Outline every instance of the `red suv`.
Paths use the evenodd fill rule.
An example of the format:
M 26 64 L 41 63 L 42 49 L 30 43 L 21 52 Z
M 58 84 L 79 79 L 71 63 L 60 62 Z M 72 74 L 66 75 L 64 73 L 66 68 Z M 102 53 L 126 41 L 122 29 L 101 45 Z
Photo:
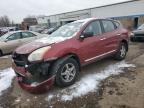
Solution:
M 29 91 L 34 93 L 38 92 L 42 92 L 50 88 L 54 83 L 61 87 L 69 86 L 75 82 L 80 72 L 81 66 L 82 66 L 109 56 L 113 56 L 116 60 L 123 60 L 125 57 L 128 50 L 128 31 L 123 28 L 119 22 L 112 20 L 108 19 L 88 18 L 90 19 L 79 20 L 65 25 L 61 27 L 56 31 L 49 36 L 32 42 L 22 46 L 18 48 L 14 51 L 12 56 L 13 60 L 12 66 L 17 75 L 17 79 L 21 87 Z

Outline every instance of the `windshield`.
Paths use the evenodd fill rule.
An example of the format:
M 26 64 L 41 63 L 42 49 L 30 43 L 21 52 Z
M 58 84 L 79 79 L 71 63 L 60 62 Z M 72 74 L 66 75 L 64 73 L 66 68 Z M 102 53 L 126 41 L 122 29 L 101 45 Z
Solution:
M 55 37 L 71 37 L 80 30 L 81 27 L 83 22 L 74 22 L 67 24 L 61 27 L 50 35 L 50 36 Z
M 6 39 L 6 38 L 11 34 L 7 33 L 5 34 L 0 37 L 0 41 L 5 41 Z
M 143 24 L 137 28 L 140 30 L 143 30 L 144 28 L 144 24 Z

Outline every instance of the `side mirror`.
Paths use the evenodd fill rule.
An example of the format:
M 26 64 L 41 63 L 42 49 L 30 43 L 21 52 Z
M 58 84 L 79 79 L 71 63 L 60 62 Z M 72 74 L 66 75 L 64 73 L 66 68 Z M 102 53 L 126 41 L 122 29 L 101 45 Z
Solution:
M 82 39 L 90 37 L 91 37 L 95 34 L 92 32 L 83 32 L 81 36 L 79 37 Z

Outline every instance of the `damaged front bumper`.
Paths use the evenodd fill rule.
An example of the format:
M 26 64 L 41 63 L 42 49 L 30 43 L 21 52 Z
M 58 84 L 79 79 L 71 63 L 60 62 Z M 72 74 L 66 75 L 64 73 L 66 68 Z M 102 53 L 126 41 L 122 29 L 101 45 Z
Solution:
M 51 88 L 51 87 L 54 83 L 55 75 L 49 73 L 50 63 L 43 63 L 45 62 L 38 63 L 34 63 L 29 65 L 25 65 L 21 62 L 13 60 L 12 65 L 12 67 L 16 73 L 17 77 L 17 80 L 20 86 L 24 89 L 32 93 L 41 93 L 46 91 Z

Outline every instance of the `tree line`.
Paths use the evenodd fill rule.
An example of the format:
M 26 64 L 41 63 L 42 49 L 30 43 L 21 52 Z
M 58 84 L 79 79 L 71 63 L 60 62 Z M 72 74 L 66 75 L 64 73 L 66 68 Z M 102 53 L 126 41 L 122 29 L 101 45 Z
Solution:
M 5 15 L 6 16 L 1 16 L 0 19 L 0 27 L 9 27 L 14 25 L 13 21 L 11 21 L 9 17 Z

